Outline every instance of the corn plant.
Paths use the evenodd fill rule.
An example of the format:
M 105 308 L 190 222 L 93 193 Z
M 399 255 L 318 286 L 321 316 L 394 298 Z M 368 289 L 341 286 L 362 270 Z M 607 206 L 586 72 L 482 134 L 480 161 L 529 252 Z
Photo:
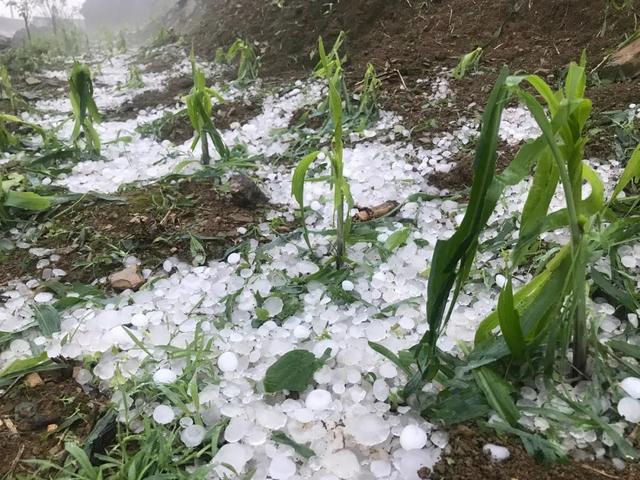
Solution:
M 9 101 L 10 106 L 13 113 L 17 113 L 19 108 L 23 108 L 27 106 L 26 102 L 23 100 L 13 87 L 9 73 L 5 65 L 0 65 L 0 94 L 4 95 Z
M 42 138 L 43 143 L 46 147 L 50 147 L 57 143 L 57 140 L 48 132 L 37 124 L 24 121 L 18 117 L 6 114 L 0 114 L 0 150 L 5 151 L 11 148 L 18 146 L 18 139 L 15 134 L 10 131 L 7 127 L 8 124 L 12 124 L 17 127 L 24 127 L 32 130 Z
M 47 210 L 51 207 L 51 198 L 42 196 L 32 192 L 16 190 L 23 184 L 25 179 L 22 175 L 12 174 L 4 178 L 0 177 L 0 223 L 13 220 L 12 212 L 17 211 L 39 212 Z
M 213 106 L 212 101 L 212 96 L 222 103 L 222 97 L 213 89 L 206 86 L 206 78 L 203 70 L 197 66 L 193 52 L 191 56 L 192 72 L 194 84 L 190 94 L 184 98 L 187 108 L 187 112 L 195 133 L 195 137 L 191 147 L 194 151 L 199 141 L 202 149 L 201 161 L 203 165 L 209 165 L 211 160 L 209 148 L 209 139 L 211 140 L 215 148 L 222 160 L 226 161 L 230 158 L 231 152 L 225 144 L 219 132 L 216 128 L 211 119 Z
M 355 96 L 350 93 L 342 74 L 337 88 L 343 103 L 343 112 L 342 121 L 344 129 L 350 129 L 362 130 L 378 117 L 378 99 L 381 82 L 377 76 L 373 65 L 368 64 L 363 80 L 359 84 L 359 95 Z M 329 52 L 325 52 L 327 64 L 339 63 L 341 66 L 347 58 L 339 53 L 346 39 L 345 32 L 340 32 L 333 46 Z M 319 111 L 328 113 L 323 129 L 333 129 L 331 112 L 328 97 L 319 106 Z M 319 78 L 325 79 L 324 63 L 321 58 L 314 71 L 314 75 Z
M 256 79 L 258 77 L 260 62 L 255 50 L 251 44 L 241 39 L 237 39 L 226 52 L 222 49 L 218 49 L 216 53 L 216 60 L 219 62 L 229 63 L 234 61 L 239 57 L 239 63 L 237 75 L 237 80 L 242 83 L 247 81 Z
M 141 71 L 137 65 L 131 65 L 128 70 L 127 80 L 125 86 L 126 88 L 130 89 L 134 89 L 143 88 L 145 85 L 142 75 Z
M 126 53 L 127 49 L 127 42 L 123 31 L 121 29 L 118 34 L 117 43 L 117 47 L 118 51 L 122 54 Z
M 346 239 L 350 231 L 351 223 L 350 210 L 354 204 L 347 180 L 344 176 L 343 148 L 343 111 L 340 90 L 343 80 L 342 65 L 339 56 L 326 53 L 322 39 L 319 39 L 318 48 L 320 56 L 321 66 L 319 70 L 327 82 L 328 88 L 328 103 L 333 127 L 332 146 L 329 156 L 331 168 L 331 180 L 334 196 L 334 215 L 336 227 L 336 250 L 335 257 L 337 270 L 342 268 L 346 258 L 345 249 Z M 302 159 L 294 172 L 292 184 L 292 194 L 300 207 L 300 213 L 303 225 L 305 240 L 310 250 L 312 250 L 306 225 L 304 201 L 304 185 L 307 172 L 311 164 L 320 156 L 320 152 L 312 152 Z M 345 202 L 348 207 L 345 212 Z
M 79 148 L 79 140 L 83 132 L 84 134 L 86 149 L 91 152 L 99 154 L 101 149 L 101 144 L 99 136 L 93 124 L 100 122 L 100 117 L 97 107 L 93 98 L 93 84 L 90 70 L 88 66 L 75 62 L 69 79 L 70 95 L 72 107 L 72 112 L 75 123 L 71 138 L 74 144 L 75 148 Z
M 483 52 L 483 47 L 479 47 L 474 50 L 462 56 L 458 64 L 451 73 L 452 76 L 457 79 L 461 79 L 465 77 L 468 73 L 477 69 Z
M 608 251 L 607 246 L 626 241 L 624 235 L 630 233 L 625 221 L 614 218 L 609 206 L 632 179 L 640 175 L 640 149 L 633 154 L 609 202 L 605 202 L 603 184 L 593 169 L 582 160 L 586 139 L 584 129 L 591 111 L 591 101 L 584 97 L 586 77 L 584 62 L 570 65 L 563 88 L 555 92 L 540 77 L 533 75 L 509 77 L 503 72 L 489 102 L 476 155 L 476 171 L 469 204 L 462 224 L 451 238 L 437 243 L 434 252 L 428 284 L 427 315 L 429 330 L 414 351 L 422 380 L 433 378 L 439 369 L 436 342 L 448 322 L 457 298 L 469 274 L 478 245 L 478 239 L 504 188 L 521 182 L 535 165 L 531 189 L 521 216 L 519 240 L 511 253 L 507 274 L 508 280 L 500 295 L 497 310 L 481 323 L 476 336 L 476 349 L 469 355 L 473 364 L 487 365 L 509 355 L 517 362 L 529 361 L 534 350 L 545 347 L 545 368 L 550 371 L 556 358 L 562 358 L 570 343 L 573 350 L 573 371 L 585 375 L 588 355 L 587 266 L 601 250 Z M 528 108 L 543 133 L 539 138 L 526 144 L 502 174 L 494 176 L 498 132 L 502 110 L 510 94 L 517 96 Z M 568 227 L 571 241 L 559 249 L 540 273 L 514 294 L 510 275 L 534 248 L 542 233 Z M 550 203 L 559 184 L 564 192 L 565 208 L 549 213 Z M 548 113 L 533 95 L 523 88 L 523 83 L 533 88 L 544 101 Z M 586 199 L 581 198 L 583 181 L 590 185 L 591 193 Z M 502 336 L 494 337 L 491 330 L 499 326 Z M 606 220 L 612 226 L 602 230 Z

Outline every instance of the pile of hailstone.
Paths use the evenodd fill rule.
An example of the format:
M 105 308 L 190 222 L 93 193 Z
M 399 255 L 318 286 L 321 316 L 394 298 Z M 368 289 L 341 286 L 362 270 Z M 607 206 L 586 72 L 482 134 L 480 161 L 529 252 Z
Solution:
M 393 351 L 409 348 L 425 334 L 424 277 L 436 240 L 452 234 L 462 220 L 465 206 L 447 198 L 407 204 L 399 215 L 416 221 L 405 244 L 383 261 L 375 247 L 365 242 L 350 246 L 349 256 L 357 265 L 340 287 L 357 300 L 340 305 L 333 301 L 326 285 L 310 281 L 299 295 L 300 310 L 283 320 L 282 290 L 292 281 L 319 271 L 318 265 L 308 259 L 305 243 L 298 237 L 263 245 L 251 240 L 247 250 L 197 268 L 169 257 L 160 272 L 144 272 L 155 280 L 137 292 L 128 291 L 103 303 L 87 298 L 85 303 L 62 313 L 61 331 L 47 338 L 31 330 L 0 354 L 0 367 L 39 352 L 76 359 L 94 355 L 99 359 L 93 370 L 79 370 L 76 381 L 108 389 L 115 380 L 148 376 L 158 386 L 178 382 L 187 364 L 169 356 L 167 347 L 183 349 L 192 344 L 198 331 L 213 341 L 212 363 L 218 368 L 215 381 L 198 385 L 199 413 L 204 425 L 194 422 L 195 405 L 187 405 L 187 412 L 168 402 L 135 402 L 119 391 L 112 398 L 133 431 L 143 428 L 142 417 L 150 417 L 159 425 L 179 426 L 181 442 L 189 449 L 201 445 L 211 427 L 226 419 L 223 445 L 212 462 L 218 476 L 231 475 L 227 464 L 239 473 L 256 467 L 255 478 L 328 480 L 358 478 L 419 480 L 418 470 L 435 466 L 448 442 L 448 434 L 403 406 L 392 412 L 388 401 L 407 381 L 394 365 L 370 349 L 367 341 L 380 342 Z M 387 200 L 404 201 L 410 193 L 436 190 L 424 180 L 429 173 L 450 171 L 455 154 L 478 135 L 477 123 L 469 122 L 418 147 L 409 142 L 398 117 L 385 112 L 370 130 L 352 135 L 345 151 L 345 170 L 354 197 L 372 206 Z M 134 132 L 138 122 L 159 118 L 167 110 L 156 109 L 130 122 L 103 122 L 99 128 L 104 140 L 115 139 L 123 130 L 132 133 L 132 144 L 107 146 L 104 161 L 79 162 L 68 175 L 55 180 L 74 192 L 113 192 L 126 183 L 155 181 L 173 170 L 184 158 L 191 158 L 189 142 L 179 145 L 146 139 Z M 227 142 L 244 142 L 251 154 L 281 155 L 296 138 L 283 130 L 298 108 L 319 101 L 324 89 L 315 82 L 298 82 L 293 90 L 267 94 L 262 113 L 242 125 L 234 125 L 222 134 Z M 465 290 L 438 345 L 443 350 L 457 355 L 457 341 L 472 341 L 477 325 L 493 309 L 502 284 L 500 253 L 486 252 L 478 255 L 477 266 L 491 281 L 471 283 Z M 314 385 L 297 398 L 265 395 L 261 383 L 269 366 L 292 349 L 307 349 L 320 358 L 328 348 L 332 353 L 326 364 L 314 374 Z M 35 305 L 56 302 L 54 294 L 34 292 L 41 283 L 35 279 L 26 284 L 17 284 L 3 294 L 7 300 L 0 308 L 0 331 L 21 331 L 33 324 Z M 328 184 L 314 181 L 305 187 L 305 202 L 311 210 L 308 220 L 313 231 L 330 227 L 334 209 Z M 257 170 L 273 202 L 292 210 L 295 206 L 290 196 L 291 168 L 265 162 Z M 512 145 L 539 135 L 535 123 L 523 108 L 508 108 L 501 126 L 501 137 Z M 126 77 L 128 57 L 122 57 L 103 73 L 105 88 L 97 89 L 98 105 L 127 99 L 126 95 L 111 97 L 115 84 Z M 640 421 L 640 379 L 626 379 L 621 386 L 630 395 L 618 403 L 619 413 L 630 422 Z M 507 190 L 508 200 L 498 206 L 494 220 L 507 219 L 521 209 L 527 195 L 527 184 Z M 281 432 L 300 444 L 308 445 L 317 454 L 302 463 L 293 448 L 273 441 L 273 432 Z M 421 83 L 434 100 L 444 100 L 450 93 L 448 83 L 438 78 L 432 85 Z M 316 255 L 326 255 L 332 247 L 328 236 L 311 234 Z M 258 307 L 257 293 L 270 320 L 255 328 L 251 325 Z M 405 224 L 397 223 L 378 228 L 378 240 L 382 242 Z M 522 399 L 539 404 L 547 401 L 537 389 L 522 391 Z M 497 461 L 508 457 L 508 450 L 488 444 L 485 451 Z M 590 434 L 579 444 L 567 445 L 568 450 L 601 441 Z M 149 80 L 154 85 L 184 69 L 180 64 L 174 72 Z M 392 305 L 397 307 L 392 315 L 376 318 L 378 312 Z M 533 426 L 543 432 L 543 419 L 531 418 Z M 41 107 L 64 108 L 54 100 Z M 56 122 L 55 113 L 38 119 Z M 220 322 L 228 313 L 230 321 L 222 326 Z M 226 95 L 241 95 L 230 88 Z M 259 229 L 268 235 L 267 223 Z

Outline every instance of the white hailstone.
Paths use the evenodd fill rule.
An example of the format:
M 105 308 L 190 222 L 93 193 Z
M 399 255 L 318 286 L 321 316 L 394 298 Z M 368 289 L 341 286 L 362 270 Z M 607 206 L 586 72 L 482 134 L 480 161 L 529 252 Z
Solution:
M 625 463 L 622 459 L 618 458 L 613 458 L 612 461 L 612 463 L 617 470 L 619 471 L 623 471 L 625 468 Z
M 232 352 L 224 352 L 218 359 L 218 366 L 221 371 L 226 372 L 231 372 L 236 370 L 238 366 L 238 360 L 236 355 Z
M 510 451 L 505 447 L 493 444 L 487 444 L 483 446 L 483 451 L 486 455 L 490 456 L 491 460 L 495 462 L 501 462 L 508 459 L 510 456 Z
M 295 338 L 300 340 L 307 339 L 310 335 L 310 331 L 308 327 L 301 325 L 297 325 L 293 331 L 293 334 Z
M 153 380 L 158 384 L 168 384 L 172 383 L 176 381 L 177 377 L 176 373 L 170 369 L 165 368 L 161 368 L 156 371 L 153 375 Z
M 373 475 L 377 478 L 388 477 L 391 472 L 391 465 L 389 462 L 382 460 L 373 460 L 370 465 L 370 470 Z
M 240 262 L 241 258 L 240 254 L 236 252 L 235 252 L 233 253 L 232 253 L 228 256 L 227 261 L 229 264 L 234 265 L 238 264 Z
M 175 414 L 173 410 L 170 406 L 164 405 L 158 405 L 154 410 L 152 415 L 154 420 L 158 423 L 163 425 L 171 423 L 175 418 Z
M 317 389 L 310 392 L 307 396 L 305 403 L 306 407 L 311 410 L 324 410 L 328 408 L 331 403 L 332 399 L 331 394 L 327 390 L 321 389 Z
M 629 397 L 624 397 L 626 398 L 621 399 L 617 406 L 618 413 L 628 421 L 634 423 L 640 423 L 640 400 Z
M 427 439 L 427 435 L 425 431 L 420 427 L 411 423 L 410 425 L 405 426 L 401 433 L 400 438 L 400 443 L 402 448 L 407 451 L 411 450 L 415 450 L 422 449 L 426 445 Z
M 348 292 L 353 291 L 355 287 L 353 283 L 354 282 L 352 282 L 348 280 L 344 280 L 341 285 L 343 290 Z
M 88 384 L 93 378 L 93 376 L 90 371 L 89 371 L 85 369 L 79 369 L 75 375 L 75 379 L 78 384 L 83 385 Z
M 355 454 L 351 450 L 344 449 L 327 455 L 321 460 L 324 467 L 340 479 L 348 479 L 356 477 L 360 471 L 360 464 Z
M 222 446 L 215 456 L 213 460 L 215 464 L 219 465 L 215 470 L 218 475 L 222 478 L 239 475 L 244 471 L 246 464 L 251 458 L 251 449 L 244 445 L 237 443 L 230 443 Z M 225 465 L 228 465 L 232 467 L 234 471 L 230 471 Z
M 37 303 L 47 303 L 51 301 L 54 297 L 54 295 L 50 292 L 41 292 L 37 294 L 36 294 L 33 300 Z
M 507 280 L 504 275 L 500 274 L 497 274 L 495 278 L 496 285 L 500 288 L 503 288 L 505 285 Z
M 396 468 L 401 473 L 400 477 L 404 480 L 420 480 L 418 472 L 421 468 L 426 467 L 432 469 L 439 459 L 440 455 L 440 449 L 421 449 L 419 450 L 413 450 L 409 451 L 401 450 L 394 451 L 394 464 Z
M 183 417 L 179 420 L 179 424 L 182 428 L 186 428 L 191 426 L 194 424 L 194 420 L 190 417 Z
M 632 377 L 627 377 L 620 382 L 620 387 L 631 397 L 635 399 L 640 399 L 640 378 Z
M 256 407 L 256 419 L 259 424 L 265 428 L 272 430 L 278 430 L 283 428 L 286 424 L 287 420 L 287 416 L 273 407 L 266 405 Z
M 550 428 L 550 424 L 549 423 L 545 418 L 541 417 L 536 417 L 534 420 L 534 424 L 535 428 L 542 432 L 544 432 Z
M 397 368 L 390 362 L 384 362 L 379 368 L 379 375 L 385 378 L 395 378 L 397 375 Z
M 386 401 L 389 396 L 390 391 L 389 387 L 385 381 L 378 378 L 374 383 L 372 389 L 374 396 L 378 401 L 382 402 Z
M 263 307 L 268 313 L 269 317 L 274 317 L 281 313 L 283 309 L 284 305 L 283 300 L 278 297 L 270 297 L 263 302 Z
M 627 268 L 634 269 L 637 265 L 637 261 L 635 257 L 631 255 L 626 255 L 621 257 L 621 263 Z
M 251 427 L 251 423 L 247 420 L 241 417 L 236 417 L 231 419 L 225 430 L 224 437 L 225 440 L 230 443 L 234 443 L 240 441 L 249 431 Z
M 102 380 L 110 380 L 115 374 L 115 364 L 111 361 L 107 360 L 103 360 L 95 366 L 93 371 L 96 376 Z
M 431 442 L 437 447 L 443 449 L 447 446 L 449 441 L 449 437 L 447 433 L 442 431 L 436 431 L 431 434 L 429 438 Z
M 296 464 L 287 456 L 282 454 L 278 454 L 272 458 L 271 462 L 269 466 L 268 474 L 272 479 L 277 480 L 286 480 L 295 475 L 296 471 Z
M 363 416 L 355 417 L 347 423 L 347 429 L 357 442 L 366 446 L 372 446 L 377 445 L 387 440 L 390 432 L 390 426 L 381 418 L 374 414 L 368 414 Z
M 181 440 L 187 447 L 192 448 L 196 447 L 200 445 L 204 439 L 206 434 L 206 429 L 199 425 L 191 425 L 181 431 L 180 436 Z
M 11 342 L 9 347 L 10 351 L 14 353 L 15 354 L 24 354 L 30 352 L 30 347 L 28 342 L 22 339 L 16 339 Z
M 387 334 L 387 331 L 384 325 L 379 321 L 375 321 L 377 322 L 373 323 L 366 328 L 366 334 L 368 341 L 379 342 L 385 339 Z

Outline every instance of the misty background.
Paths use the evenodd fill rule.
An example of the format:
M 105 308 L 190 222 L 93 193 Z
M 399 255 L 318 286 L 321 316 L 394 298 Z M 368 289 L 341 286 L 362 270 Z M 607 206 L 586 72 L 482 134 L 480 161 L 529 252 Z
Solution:
M 61 17 L 87 29 L 120 29 L 124 28 L 139 29 L 160 18 L 173 6 L 180 4 L 182 0 L 66 0 Z M 0 0 L 0 36 L 11 37 L 23 30 L 24 24 L 15 8 L 9 6 L 10 2 L 6 0 Z M 36 27 L 46 28 L 49 21 L 44 10 L 35 7 L 31 23 Z

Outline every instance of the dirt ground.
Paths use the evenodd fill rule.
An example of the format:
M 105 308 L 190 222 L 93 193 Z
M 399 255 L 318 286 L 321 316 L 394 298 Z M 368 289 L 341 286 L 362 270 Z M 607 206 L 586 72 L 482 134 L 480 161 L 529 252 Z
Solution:
M 87 394 L 71 376 L 72 367 L 40 375 L 43 384 L 33 387 L 26 386 L 23 380 L 0 396 L 0 465 L 0 476 L 6 475 L 8 479 L 15 475 L 34 470 L 23 460 L 34 459 L 61 459 L 64 454 L 64 440 L 76 438 L 81 444 L 91 431 L 108 403 L 108 398 L 97 394 Z
M 640 467 L 636 464 L 627 464 L 625 470 L 617 471 L 610 462 L 589 462 L 573 461 L 569 463 L 546 466 L 538 462 L 526 452 L 517 439 L 505 437 L 500 439 L 493 433 L 471 426 L 461 425 L 450 430 L 450 444 L 451 452 L 443 457 L 439 463 L 435 466 L 431 476 L 432 480 L 608 480 L 640 480 Z M 510 458 L 496 465 L 483 451 L 483 445 L 491 443 L 509 448 Z
M 122 193 L 118 201 L 88 199 L 68 209 L 68 205 L 60 207 L 66 212 L 56 218 L 56 212 L 52 212 L 52 221 L 34 246 L 52 249 L 62 257 L 54 267 L 68 272 L 65 281 L 89 283 L 121 269 L 123 256 L 133 255 L 140 259 L 145 267 L 158 268 L 167 257 L 175 256 L 186 261 L 192 260 L 190 235 L 197 236 L 209 258 L 218 258 L 243 238 L 237 229 L 241 227 L 249 228 L 260 220 L 262 211 L 259 207 L 239 206 L 210 179 L 192 180 L 187 179 L 173 183 L 163 183 Z M 6 256 L 0 276 L 0 285 L 24 275 L 39 275 L 35 268 L 38 259 L 19 250 Z

